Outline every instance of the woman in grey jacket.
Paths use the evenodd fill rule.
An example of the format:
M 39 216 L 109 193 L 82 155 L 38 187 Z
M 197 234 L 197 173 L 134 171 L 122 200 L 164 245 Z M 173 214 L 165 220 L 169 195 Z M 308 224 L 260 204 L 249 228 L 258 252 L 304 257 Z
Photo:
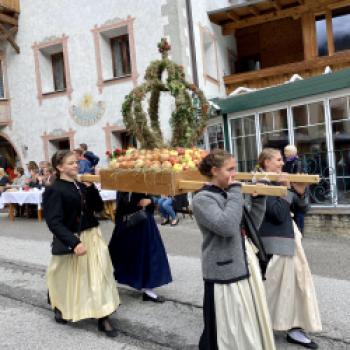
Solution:
M 203 159 L 199 167 L 200 172 L 209 178 L 211 182 L 205 186 L 193 197 L 193 210 L 199 227 L 203 235 L 202 252 L 202 270 L 204 282 L 204 303 L 203 307 L 204 321 L 204 328 L 199 345 L 199 350 L 230 350 L 234 349 L 255 350 L 274 350 L 275 346 L 259 265 L 256 255 L 257 250 L 250 239 L 255 227 L 259 227 L 265 212 L 265 197 L 252 198 L 250 209 L 244 206 L 240 185 L 233 181 L 236 164 L 234 158 L 229 154 L 221 150 L 215 150 Z
M 273 256 L 267 267 L 265 285 L 268 304 L 271 315 L 273 330 L 287 331 L 287 342 L 298 344 L 310 349 L 317 349 L 317 345 L 305 334 L 304 330 L 311 332 L 320 332 L 322 328 L 317 300 L 310 270 L 301 242 L 301 234 L 291 216 L 291 206 L 304 213 L 308 208 L 308 199 L 305 185 L 296 183 L 291 185 L 286 180 L 285 174 L 281 174 L 279 183 L 291 187 L 286 198 L 274 197 L 268 197 L 266 204 L 266 213 L 259 232 L 263 242 L 266 253 Z M 276 149 L 266 148 L 261 153 L 259 157 L 259 165 L 264 171 L 281 173 L 284 162 L 280 151 Z

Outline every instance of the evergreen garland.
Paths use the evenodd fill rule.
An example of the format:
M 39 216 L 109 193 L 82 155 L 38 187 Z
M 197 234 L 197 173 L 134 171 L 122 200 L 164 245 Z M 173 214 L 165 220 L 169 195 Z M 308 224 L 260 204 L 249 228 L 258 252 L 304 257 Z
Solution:
M 168 53 L 170 46 L 164 37 L 158 45 L 159 50 L 162 55 L 162 59 L 151 62 L 147 69 L 145 75 L 145 83 L 135 88 L 126 96 L 122 106 L 123 119 L 126 127 L 140 142 L 142 148 L 149 149 L 165 147 L 159 121 L 159 99 L 162 92 L 169 92 L 175 99 L 175 110 L 172 114 L 170 121 L 172 129 L 172 138 L 170 144 L 173 147 L 179 146 L 184 147 L 189 147 L 194 146 L 202 135 L 208 119 L 208 103 L 202 91 L 193 84 L 188 83 L 185 79 L 183 67 L 171 61 L 168 57 Z M 150 121 L 150 128 L 147 121 L 147 114 L 143 111 L 142 102 L 149 95 L 149 103 L 148 114 Z M 196 96 L 200 103 L 200 112 L 198 116 L 192 102 L 192 98 L 190 92 Z M 162 74 L 167 71 L 168 76 L 165 83 L 162 82 Z

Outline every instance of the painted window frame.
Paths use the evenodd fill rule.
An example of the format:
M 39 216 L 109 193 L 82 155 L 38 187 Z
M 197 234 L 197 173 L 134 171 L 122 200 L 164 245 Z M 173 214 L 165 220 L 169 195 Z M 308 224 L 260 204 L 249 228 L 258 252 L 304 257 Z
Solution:
M 97 85 L 99 93 L 101 94 L 104 88 L 110 85 L 122 83 L 131 81 L 136 88 L 138 75 L 137 71 L 136 56 L 136 49 L 135 44 L 134 31 L 133 27 L 135 18 L 128 16 L 125 20 L 121 20 L 117 22 L 103 25 L 99 26 L 95 25 L 95 26 L 91 31 L 93 35 L 94 44 L 95 50 L 95 55 L 97 74 Z M 100 41 L 103 33 L 118 29 L 123 27 L 127 27 L 127 33 L 129 37 L 129 50 L 130 54 L 131 74 L 123 77 L 117 77 L 110 79 L 105 80 L 103 76 L 102 55 Z
M 61 38 L 57 38 L 40 43 L 35 42 L 32 47 L 34 53 L 35 73 L 36 77 L 37 93 L 37 98 L 40 105 L 44 99 L 52 98 L 62 96 L 67 96 L 70 100 L 73 92 L 71 83 L 70 70 L 68 54 L 68 37 L 64 33 Z M 64 64 L 64 70 L 66 82 L 66 86 L 65 90 L 48 92 L 43 92 L 42 83 L 42 77 L 41 73 L 39 55 L 41 55 L 40 50 L 46 49 L 52 46 L 56 46 L 57 45 L 61 45 L 63 54 Z
M 70 130 L 63 132 L 58 135 L 54 133 L 50 133 L 44 132 L 44 133 L 41 137 L 43 141 L 43 145 L 44 159 L 49 162 L 49 142 L 52 141 L 56 141 L 62 139 L 69 139 L 70 146 L 70 150 L 74 150 L 75 146 L 74 145 L 74 139 L 76 131 L 72 129 L 68 129 Z
M 203 76 L 205 82 L 209 81 L 213 83 L 220 87 L 219 65 L 218 58 L 218 54 L 217 39 L 215 35 L 205 26 L 199 25 L 200 36 L 201 52 L 202 56 Z M 205 52 L 205 35 L 209 35 L 213 42 L 215 53 L 215 65 L 216 77 L 211 76 L 208 72 L 207 69 L 207 62 Z
M 2 73 L 2 77 L 1 77 L 3 82 L 4 96 L 0 98 L 0 109 L 3 109 L 3 116 L 0 115 L 0 126 L 4 126 L 11 125 L 12 122 L 11 117 L 10 98 L 8 82 L 7 71 L 7 61 L 5 52 L 1 51 L 0 52 L 0 62 Z

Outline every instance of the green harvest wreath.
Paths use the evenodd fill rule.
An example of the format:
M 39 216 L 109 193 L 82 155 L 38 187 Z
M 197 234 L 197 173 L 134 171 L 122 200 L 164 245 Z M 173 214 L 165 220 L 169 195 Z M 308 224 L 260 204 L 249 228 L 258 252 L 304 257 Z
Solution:
M 141 147 L 146 149 L 161 148 L 165 146 L 160 126 L 158 111 L 161 92 L 169 92 L 175 99 L 175 110 L 172 114 L 170 121 L 172 129 L 172 138 L 170 144 L 173 147 L 190 147 L 195 145 L 202 135 L 208 119 L 208 113 L 209 105 L 202 91 L 193 84 L 188 83 L 185 79 L 183 67 L 171 61 L 168 57 L 168 53 L 171 48 L 166 39 L 163 37 L 158 45 L 159 50 L 162 55 L 162 59 L 151 62 L 146 71 L 145 76 L 145 82 L 131 91 L 125 98 L 122 107 L 123 118 L 126 128 L 141 142 Z M 150 127 L 148 124 L 147 115 L 143 110 L 142 103 L 148 94 L 150 94 L 148 113 L 150 121 Z M 198 98 L 200 105 L 200 111 L 198 114 L 192 103 L 192 98 L 190 92 Z M 162 75 L 165 70 L 168 74 L 165 84 L 162 80 Z

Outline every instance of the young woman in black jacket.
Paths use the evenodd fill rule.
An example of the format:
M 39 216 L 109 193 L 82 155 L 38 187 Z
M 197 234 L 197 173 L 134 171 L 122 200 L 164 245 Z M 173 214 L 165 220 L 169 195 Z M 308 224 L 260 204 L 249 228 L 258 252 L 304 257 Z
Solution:
M 310 349 L 317 349 L 317 344 L 312 341 L 304 331 L 319 332 L 322 328 L 316 295 L 310 270 L 301 242 L 301 234 L 291 216 L 291 206 L 305 213 L 308 208 L 308 198 L 305 184 L 295 183 L 290 185 L 286 178 L 287 173 L 282 173 L 283 159 L 280 151 L 272 148 L 265 148 L 259 156 L 259 166 L 263 171 L 281 173 L 280 181 L 275 184 L 281 184 L 289 187 L 288 195 L 283 198 L 271 196 L 267 198 L 265 216 L 259 230 L 266 253 L 273 256 L 267 267 L 265 287 L 272 322 L 273 330 L 287 331 L 287 342 L 298 344 Z
M 78 167 L 75 155 L 70 151 L 58 151 L 52 158 L 52 164 L 56 171 L 57 178 L 53 185 L 46 188 L 43 197 L 43 203 L 44 215 L 48 226 L 53 235 L 52 251 L 53 255 L 47 273 L 49 296 L 50 303 L 55 312 L 55 320 L 59 323 L 75 322 L 87 318 L 93 318 L 98 319 L 98 329 L 111 337 L 115 337 L 117 333 L 108 317 L 116 310 L 119 304 L 119 297 L 113 276 L 113 269 L 109 255 L 108 248 L 102 237 L 98 222 L 93 213 L 103 210 L 103 203 L 98 191 L 93 184 L 80 183 L 75 180 L 78 172 Z

